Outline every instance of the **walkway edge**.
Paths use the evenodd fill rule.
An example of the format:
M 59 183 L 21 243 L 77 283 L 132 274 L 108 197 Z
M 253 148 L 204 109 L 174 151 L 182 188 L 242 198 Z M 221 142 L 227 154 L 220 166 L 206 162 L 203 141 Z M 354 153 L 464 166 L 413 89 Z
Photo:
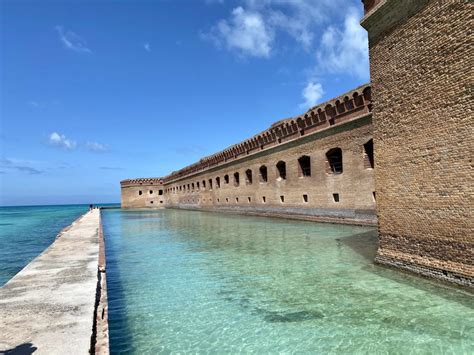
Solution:
M 97 279 L 96 300 L 94 315 L 94 325 L 91 340 L 91 347 L 90 351 L 92 354 L 109 355 L 109 339 L 108 316 L 108 300 L 106 274 L 106 264 L 105 245 L 102 222 L 102 215 L 100 215 L 100 219 L 98 235 L 99 241 L 99 258 Z
M 59 233 L 53 243 L 27 265 L 4 285 L 0 289 L 0 353 L 4 353 L 67 354 L 109 354 L 107 289 L 105 267 L 105 246 L 101 222 L 101 214 L 99 209 L 93 209 L 77 219 Z

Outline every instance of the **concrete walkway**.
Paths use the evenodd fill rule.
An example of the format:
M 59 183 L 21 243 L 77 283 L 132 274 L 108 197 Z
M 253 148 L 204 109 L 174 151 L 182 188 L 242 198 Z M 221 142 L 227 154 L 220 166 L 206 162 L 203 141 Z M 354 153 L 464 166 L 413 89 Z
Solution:
M 94 210 L 87 213 L 60 234 L 54 243 L 0 289 L 0 353 L 13 354 L 87 354 L 91 345 L 91 338 L 94 320 L 94 313 L 98 275 L 99 249 L 98 231 L 100 224 L 100 210 Z

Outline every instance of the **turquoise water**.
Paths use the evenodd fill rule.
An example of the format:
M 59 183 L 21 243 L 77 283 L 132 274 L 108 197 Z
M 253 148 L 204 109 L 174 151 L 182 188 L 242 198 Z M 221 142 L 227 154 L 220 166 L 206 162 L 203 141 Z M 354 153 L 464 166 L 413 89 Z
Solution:
M 67 205 L 63 206 L 32 206 L 10 207 L 0 207 L 0 287 L 4 284 L 51 244 L 60 230 L 72 223 L 77 218 L 88 210 L 87 205 Z
M 464 291 L 431 281 L 373 265 L 376 239 L 374 230 L 369 228 L 173 210 L 151 211 L 130 211 L 111 210 L 102 212 L 106 242 L 109 303 L 109 321 L 112 353 L 152 354 L 157 353 L 325 353 L 472 354 L 474 350 L 474 318 L 473 297 Z

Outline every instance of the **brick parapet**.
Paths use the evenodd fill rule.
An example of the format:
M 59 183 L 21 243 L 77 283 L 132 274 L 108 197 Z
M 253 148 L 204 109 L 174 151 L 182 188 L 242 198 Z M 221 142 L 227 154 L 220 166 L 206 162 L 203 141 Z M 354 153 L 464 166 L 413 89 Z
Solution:
M 364 7 L 364 14 L 367 14 L 375 8 L 385 1 L 386 0 L 362 0 Z
M 365 0 L 364 3 L 365 14 L 360 24 L 368 31 L 369 43 L 370 45 L 374 45 L 379 39 L 390 33 L 395 28 L 402 24 L 428 4 L 430 0 Z
M 134 179 L 128 179 L 120 181 L 121 187 L 135 186 L 148 185 L 163 185 L 163 179 L 161 178 L 136 178 Z
M 230 161 L 234 161 L 263 150 L 272 148 L 286 142 L 302 138 L 306 134 L 320 131 L 332 126 L 337 125 L 363 115 L 369 114 L 372 110 L 371 91 L 371 86 L 367 84 L 359 87 L 345 94 L 309 109 L 305 114 L 292 118 L 282 120 L 275 123 L 268 129 L 242 142 L 232 146 L 208 157 L 202 159 L 198 162 L 163 177 L 163 182 L 167 184 L 191 175 L 226 163 Z

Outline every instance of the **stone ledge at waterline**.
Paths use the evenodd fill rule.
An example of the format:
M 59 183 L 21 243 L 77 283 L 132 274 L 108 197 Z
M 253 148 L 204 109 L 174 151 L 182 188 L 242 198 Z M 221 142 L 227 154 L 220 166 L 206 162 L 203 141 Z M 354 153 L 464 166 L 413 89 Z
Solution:
M 101 239 L 100 211 L 96 209 L 85 214 L 60 233 L 52 245 L 51 245 L 0 289 L 0 352 L 47 354 L 85 354 L 97 352 L 104 354 L 108 354 L 108 346 L 101 333 L 101 347 L 97 347 L 95 339 L 97 328 L 102 332 L 103 325 L 96 325 L 96 312 L 105 290 L 101 288 L 105 279 L 101 265 L 103 250 Z

